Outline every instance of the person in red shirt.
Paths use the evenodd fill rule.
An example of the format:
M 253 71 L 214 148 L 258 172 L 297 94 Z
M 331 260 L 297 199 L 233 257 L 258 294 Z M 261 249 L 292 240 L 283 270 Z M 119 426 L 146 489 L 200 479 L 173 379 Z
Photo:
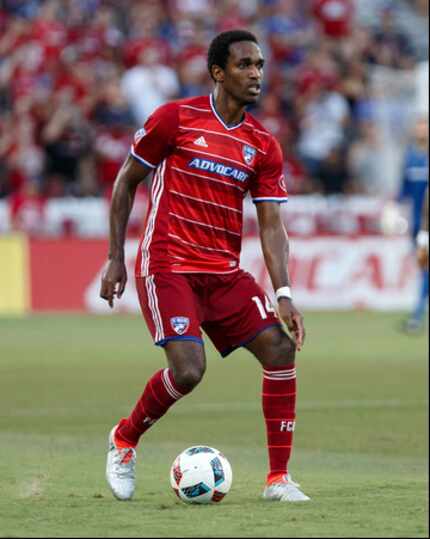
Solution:
M 354 7 L 351 0 L 314 0 L 312 6 L 312 11 L 317 20 L 324 35 L 329 38 L 336 39 L 341 39 L 349 36 L 352 28 L 352 22 L 354 11 Z
M 100 295 L 111 307 L 123 293 L 127 279 L 124 257 L 124 244 L 128 219 L 138 184 L 153 171 L 145 230 L 138 249 L 135 275 L 140 304 L 149 329 L 156 344 L 165 348 L 168 367 L 155 373 L 147 383 L 143 393 L 128 418 L 121 419 L 110 431 L 106 475 L 112 493 L 122 501 L 132 498 L 135 487 L 136 447 L 141 436 L 178 400 L 193 390 L 203 377 L 206 361 L 201 329 L 208 335 L 223 357 L 243 345 L 260 361 L 263 369 L 262 404 L 266 427 L 270 467 L 263 496 L 268 499 L 294 502 L 310 500 L 292 480 L 287 467 L 291 452 L 295 419 L 296 386 L 295 351 L 302 349 L 305 333 L 302 316 L 293 304 L 288 271 L 288 238 L 281 219 L 280 203 L 287 201 L 281 148 L 274 137 L 244 108 L 258 101 L 261 89 L 264 59 L 256 37 L 245 30 L 221 32 L 211 43 L 208 53 L 208 68 L 215 85 L 213 94 L 168 103 L 158 108 L 135 135 L 131 150 L 116 179 L 110 209 L 110 244 L 108 260 L 102 276 Z M 256 205 L 263 253 L 278 303 L 278 316 L 269 299 L 250 274 L 239 268 L 242 233 L 242 204 L 248 191 Z M 286 324 L 293 338 L 283 330 L 282 321 Z

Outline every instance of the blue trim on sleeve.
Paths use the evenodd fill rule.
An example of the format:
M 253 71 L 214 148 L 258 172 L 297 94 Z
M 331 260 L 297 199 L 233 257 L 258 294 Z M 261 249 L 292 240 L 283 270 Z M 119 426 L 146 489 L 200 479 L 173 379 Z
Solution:
M 156 167 L 157 166 L 150 163 L 141 157 L 134 153 L 133 149 L 130 149 L 130 155 L 140 162 L 151 168 L 155 169 Z
M 279 323 L 273 323 L 261 329 L 251 337 L 237 345 L 231 347 L 223 351 L 220 351 L 220 353 L 223 358 L 227 356 L 231 353 L 238 348 L 245 346 L 255 339 L 259 334 L 272 327 L 278 327 L 282 330 L 283 329 L 281 324 Z
M 163 339 L 156 342 L 155 341 L 155 345 L 163 347 L 170 341 L 182 340 L 185 341 L 191 341 L 196 342 L 202 345 L 204 344 L 202 339 L 197 337 L 191 336 L 177 335 L 179 336 L 175 336 L 167 337 Z

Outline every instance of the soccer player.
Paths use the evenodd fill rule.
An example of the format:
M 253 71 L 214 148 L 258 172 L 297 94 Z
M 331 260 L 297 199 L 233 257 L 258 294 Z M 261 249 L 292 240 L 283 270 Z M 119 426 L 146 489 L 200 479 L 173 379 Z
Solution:
M 153 171 L 148 214 L 136 261 L 136 285 L 142 311 L 155 343 L 165 349 L 168 367 L 153 374 L 129 416 L 120 420 L 110 431 L 106 476 L 114 497 L 123 500 L 131 499 L 135 488 L 136 447 L 143 434 L 177 401 L 193 390 L 203 377 L 206 365 L 201 329 L 208 335 L 223 357 L 239 347 L 246 347 L 262 365 L 262 404 L 266 427 L 270 468 L 263 496 L 268 499 L 294 502 L 310 500 L 291 478 L 288 468 L 295 424 L 296 392 L 295 352 L 303 347 L 305 332 L 302 315 L 293 304 L 288 271 L 288 238 L 281 219 L 280 203 L 287 201 L 281 149 L 274 137 L 244 109 L 257 101 L 261 90 L 264 59 L 256 37 L 247 31 L 235 30 L 221 33 L 211 43 L 208 52 L 208 68 L 214 83 L 213 94 L 168 103 L 158 108 L 136 134 L 129 155 L 116 178 L 110 210 L 110 244 L 108 260 L 102 278 L 100 294 L 111 306 L 123 293 L 127 278 L 124 260 L 124 244 L 127 224 L 137 185 Z M 243 197 L 249 192 L 256 205 L 262 248 L 266 265 L 276 294 L 278 315 L 264 292 L 250 274 L 239 268 L 239 255 L 241 246 Z M 287 325 L 292 337 L 283 330 L 282 321 Z
M 420 229 L 423 222 L 423 212 L 426 213 L 425 200 L 425 194 L 428 187 L 428 118 L 419 118 L 413 127 L 413 140 L 406 150 L 402 183 L 398 198 L 398 202 L 409 202 L 411 206 L 410 232 L 414 246 L 417 250 L 418 262 L 425 246 L 425 232 L 419 234 Z M 429 276 L 427 264 L 419 263 L 419 291 L 417 303 L 409 317 L 402 326 L 403 332 L 414 333 L 421 331 L 424 325 L 424 321 L 428 299 L 429 285 L 428 280 Z M 427 233 L 427 250 L 428 248 L 428 231 Z

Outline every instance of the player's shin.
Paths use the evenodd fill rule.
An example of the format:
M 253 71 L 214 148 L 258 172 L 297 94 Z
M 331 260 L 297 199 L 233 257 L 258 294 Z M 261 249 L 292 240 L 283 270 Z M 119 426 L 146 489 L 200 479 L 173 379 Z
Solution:
M 292 449 L 296 412 L 296 369 L 292 364 L 279 367 L 264 367 L 263 372 L 262 395 L 262 404 L 266 427 L 270 470 L 267 479 L 269 483 L 281 475 L 288 473 L 288 463 Z
M 116 441 L 119 445 L 136 446 L 142 434 L 152 426 L 157 420 L 161 418 L 174 403 L 192 390 L 178 386 L 175 381 L 169 368 L 165 368 L 156 372 L 148 381 L 146 385 L 143 393 L 128 418 L 121 420 L 116 431 Z

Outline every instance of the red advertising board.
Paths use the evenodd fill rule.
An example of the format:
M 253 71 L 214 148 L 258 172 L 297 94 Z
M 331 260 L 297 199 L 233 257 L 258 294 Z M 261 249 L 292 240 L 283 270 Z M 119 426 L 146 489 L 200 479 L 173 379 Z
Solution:
M 35 311 L 86 311 L 85 298 L 85 291 L 101 268 L 108 252 L 108 242 L 104 240 L 58 239 L 31 239 L 30 244 L 30 250 L 31 308 Z
M 408 237 L 395 238 L 360 236 L 355 238 L 343 237 L 318 237 L 306 239 L 291 238 L 290 271 L 296 304 L 306 309 L 340 309 L 363 308 L 393 310 L 410 308 L 416 294 L 416 268 Z M 99 298 L 100 278 L 108 250 L 107 240 L 87 240 L 81 239 L 45 240 L 30 240 L 31 310 L 36 311 L 84 311 L 96 313 L 112 312 L 104 301 Z M 271 295 L 271 287 L 257 237 L 251 236 L 244 239 L 241 258 L 241 266 L 252 273 L 263 288 Z M 129 279 L 125 293 L 115 307 L 114 312 L 140 312 L 134 284 L 134 265 L 138 241 L 133 239 L 126 242 L 126 261 Z

